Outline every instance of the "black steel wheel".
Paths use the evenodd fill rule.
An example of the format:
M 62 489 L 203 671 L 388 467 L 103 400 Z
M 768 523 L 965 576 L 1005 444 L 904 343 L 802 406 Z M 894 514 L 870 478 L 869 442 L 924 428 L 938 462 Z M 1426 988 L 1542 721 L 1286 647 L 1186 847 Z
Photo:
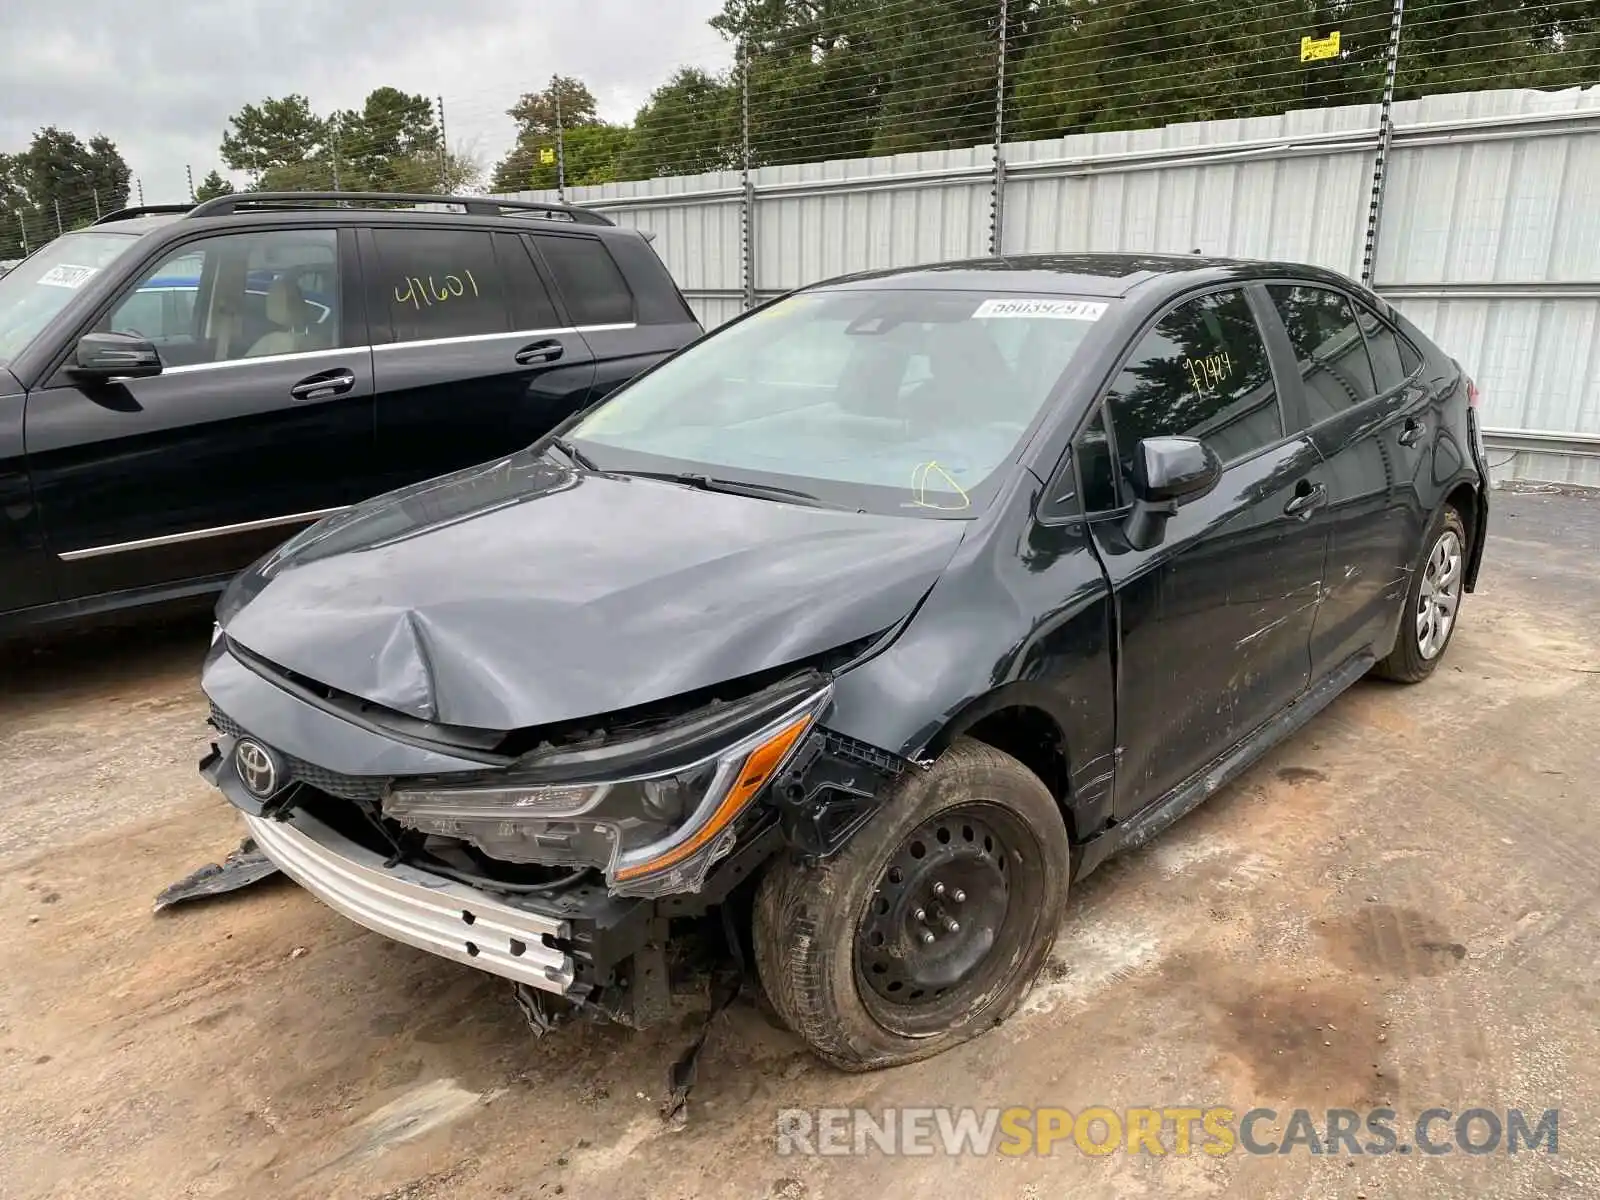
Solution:
M 774 1008 L 822 1057 L 846 1069 L 862 1070 L 925 1058 L 1001 1022 L 1020 1002 L 1049 951 L 1067 891 L 1070 856 L 1065 827 L 1054 799 L 1038 778 L 1010 756 L 978 742 L 959 740 L 928 771 L 905 774 L 876 817 L 833 860 L 813 865 L 788 860 L 773 864 L 758 893 L 754 925 L 757 965 Z

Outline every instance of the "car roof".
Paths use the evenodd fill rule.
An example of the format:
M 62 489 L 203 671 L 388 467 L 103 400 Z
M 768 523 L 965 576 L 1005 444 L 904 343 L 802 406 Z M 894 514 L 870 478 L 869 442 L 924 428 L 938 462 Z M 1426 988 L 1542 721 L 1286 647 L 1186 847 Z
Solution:
M 1291 276 L 1321 279 L 1349 286 L 1350 281 L 1328 270 L 1310 265 L 1188 254 L 1104 253 L 1010 255 L 888 269 L 846 275 L 810 286 L 819 289 L 937 289 L 1013 293 L 1033 292 L 1121 298 L 1153 284 L 1163 291 L 1176 291 L 1199 284 L 1255 277 Z
M 162 213 L 115 220 L 114 222 L 96 223 L 70 232 L 64 236 L 69 236 L 73 233 L 106 233 L 139 236 L 169 226 L 181 219 L 181 214 L 171 213 Z

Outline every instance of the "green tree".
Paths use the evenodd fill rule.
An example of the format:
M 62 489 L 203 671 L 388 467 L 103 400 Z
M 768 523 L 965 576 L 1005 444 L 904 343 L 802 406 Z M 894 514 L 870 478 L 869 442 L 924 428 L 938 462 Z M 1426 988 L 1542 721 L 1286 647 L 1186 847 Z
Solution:
M 667 83 L 656 89 L 635 118 L 632 137 L 619 165 L 620 178 L 642 178 L 698 173 L 737 167 L 741 160 L 738 87 L 728 79 L 688 67 L 680 69 Z
M 230 130 L 224 133 L 220 148 L 223 161 L 230 169 L 248 172 L 262 190 L 275 190 L 307 164 L 326 157 L 328 145 L 328 122 L 314 113 L 307 98 L 297 93 L 281 98 L 268 98 L 260 105 L 248 104 L 229 118 Z
M 204 201 L 226 195 L 233 194 L 235 190 L 232 184 L 221 176 L 217 170 L 213 169 L 205 177 L 196 189 L 195 196 L 196 201 Z
M 545 90 L 524 94 L 507 112 L 518 124 L 518 138 L 509 153 L 495 165 L 491 187 L 496 192 L 553 189 L 558 186 L 557 131 L 560 127 L 567 186 L 598 184 L 618 179 L 618 162 L 630 143 L 629 128 L 600 121 L 593 95 L 580 79 L 557 76 Z
M 432 191 L 440 185 L 442 141 L 432 100 L 420 95 L 409 95 L 391 87 L 381 87 L 370 92 L 360 110 L 335 113 L 329 120 L 331 150 L 339 162 L 342 186 L 348 190 L 417 190 L 416 184 L 430 173 L 424 168 L 431 160 Z
M 627 127 L 600 123 L 581 127 L 564 133 L 565 179 L 567 186 L 583 186 L 612 182 L 623 177 L 620 165 L 631 143 L 632 131 Z M 558 185 L 557 138 L 553 133 L 521 138 L 511 152 L 497 164 L 491 186 L 494 192 L 555 189 Z
M 317 116 L 306 97 L 295 95 L 246 106 L 229 119 L 232 131 L 224 134 L 220 153 L 229 168 L 251 172 L 253 191 L 397 191 L 434 194 L 466 190 L 478 186 L 482 169 L 468 153 L 446 150 L 431 100 L 423 96 L 406 94 L 392 87 L 380 87 L 369 93 L 360 109 L 336 112 L 327 117 Z
M 98 134 L 85 143 L 75 134 L 50 125 L 38 131 L 26 149 L 13 155 L 0 155 L 0 257 L 13 257 L 65 231 L 89 224 L 99 216 L 125 205 L 132 175 L 113 142 Z

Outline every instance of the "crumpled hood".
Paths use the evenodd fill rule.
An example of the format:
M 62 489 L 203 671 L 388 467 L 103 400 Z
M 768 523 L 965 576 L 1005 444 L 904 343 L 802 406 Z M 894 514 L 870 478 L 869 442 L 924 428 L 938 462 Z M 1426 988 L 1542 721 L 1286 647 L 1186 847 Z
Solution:
M 238 579 L 218 607 L 228 638 L 271 663 L 389 709 L 450 725 L 503 731 L 584 717 L 659 700 L 810 656 L 887 628 L 913 608 L 948 563 L 964 533 L 965 522 L 860 514 L 701 491 L 673 483 L 575 471 L 527 453 L 376 499 L 307 530 Z

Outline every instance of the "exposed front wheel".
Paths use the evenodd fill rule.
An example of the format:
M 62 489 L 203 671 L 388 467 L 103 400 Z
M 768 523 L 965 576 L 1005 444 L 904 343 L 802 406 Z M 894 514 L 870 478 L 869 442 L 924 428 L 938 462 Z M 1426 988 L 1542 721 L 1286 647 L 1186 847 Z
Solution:
M 885 798 L 878 814 L 835 858 L 812 867 L 791 859 L 773 863 L 759 889 L 754 916 L 755 955 L 764 987 L 780 1016 L 823 1058 L 847 1070 L 865 1070 L 926 1058 L 996 1025 L 1014 1010 L 1042 965 L 1054 939 L 1071 872 L 1068 839 L 1056 802 L 1040 780 L 1012 757 L 981 743 L 960 739 L 928 771 L 909 770 Z
M 1419 682 L 1432 673 L 1453 636 L 1464 591 L 1467 540 L 1463 519 L 1454 508 L 1445 506 L 1430 526 L 1419 561 L 1413 572 L 1394 649 L 1375 669 L 1378 676 L 1402 682 Z

